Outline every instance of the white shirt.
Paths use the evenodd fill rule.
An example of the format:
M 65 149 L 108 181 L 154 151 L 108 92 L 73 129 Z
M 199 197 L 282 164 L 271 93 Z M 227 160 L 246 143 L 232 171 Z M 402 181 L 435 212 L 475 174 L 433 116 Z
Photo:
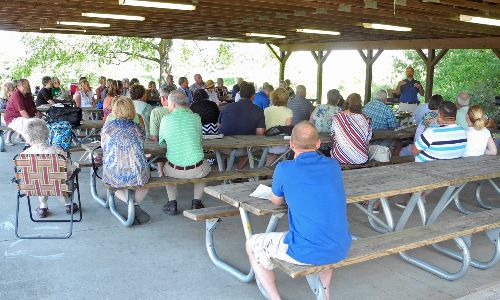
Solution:
M 487 146 L 488 139 L 491 137 L 490 131 L 486 128 L 482 128 L 481 130 L 477 130 L 472 127 L 468 127 L 466 130 L 467 138 L 467 142 L 464 157 L 473 156 L 481 156 L 485 153 Z
M 216 102 L 214 103 L 218 103 L 220 102 L 218 98 L 217 92 L 215 92 L 215 90 L 210 91 L 206 89 L 206 91 L 209 96 L 209 101 Z

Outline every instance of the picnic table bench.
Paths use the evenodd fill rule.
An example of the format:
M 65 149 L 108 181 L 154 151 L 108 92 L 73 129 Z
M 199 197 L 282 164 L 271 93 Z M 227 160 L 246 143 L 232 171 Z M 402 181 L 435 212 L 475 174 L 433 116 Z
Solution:
M 499 210 L 493 210 L 482 215 L 472 214 L 463 217 L 472 225 L 468 227 L 455 222 L 447 227 L 440 225 L 430 227 L 460 192 L 466 183 L 476 181 L 500 177 L 500 156 L 483 156 L 444 161 L 437 161 L 425 163 L 407 163 L 396 165 L 390 165 L 369 169 L 348 170 L 343 172 L 347 203 L 353 205 L 367 215 L 371 225 L 379 232 L 384 233 L 362 243 L 358 245 L 372 245 L 375 258 L 386 252 L 397 253 L 407 262 L 447 280 L 455 280 L 463 277 L 470 266 L 482 269 L 490 268 L 500 260 Z M 272 215 L 265 232 L 274 231 L 280 218 L 287 212 L 287 206 L 276 206 L 268 200 L 255 198 L 249 196 L 260 183 L 271 184 L 271 180 L 238 184 L 206 187 L 204 192 L 217 198 L 239 210 L 246 238 L 252 236 L 252 228 L 249 212 L 259 216 Z M 455 272 L 450 272 L 406 253 L 404 247 L 416 248 L 431 245 L 438 251 L 454 259 L 461 261 L 461 268 Z M 250 282 L 254 277 L 252 270 L 245 274 L 222 260 L 216 255 L 213 239 L 213 233 L 222 217 L 206 220 L 206 246 L 212 261 L 215 265 L 243 282 Z M 485 231 L 494 248 L 494 252 L 490 260 L 483 262 L 470 257 L 470 234 Z M 399 220 L 395 223 L 386 197 L 408 193 L 413 193 Z M 446 188 L 429 217 L 420 196 L 423 191 L 438 188 Z M 411 214 L 418 208 L 423 226 L 411 231 L 404 230 Z M 379 198 L 386 221 L 372 214 L 373 204 L 366 208 L 361 205 L 364 200 L 373 203 Z M 434 243 L 443 240 L 453 240 L 461 250 L 461 254 Z M 317 271 L 308 278 L 313 291 L 321 292 Z M 383 238 L 388 243 L 392 237 L 401 243 L 391 242 L 394 247 L 389 249 L 373 244 Z M 446 234 L 436 231 L 441 227 L 451 231 Z M 433 233 L 439 235 L 439 239 L 432 237 Z M 291 270 L 295 270 L 296 266 L 287 266 Z M 385 234 L 397 232 L 386 238 Z M 352 252 L 352 258 L 357 257 L 356 252 Z M 407 234 L 410 240 L 402 240 Z M 414 239 L 419 242 L 410 243 Z M 318 266 L 308 266 L 313 269 Z M 406 177 L 410 180 L 401 180 Z M 467 170 L 462 172 L 457 170 Z

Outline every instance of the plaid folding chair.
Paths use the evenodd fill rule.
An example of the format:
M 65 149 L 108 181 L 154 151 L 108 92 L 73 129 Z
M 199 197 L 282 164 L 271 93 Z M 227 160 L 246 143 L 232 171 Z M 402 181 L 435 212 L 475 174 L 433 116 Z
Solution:
M 57 154 L 17 154 L 13 160 L 14 164 L 15 176 L 13 180 L 17 185 L 18 189 L 15 228 L 15 233 L 18 238 L 23 239 L 64 239 L 69 238 L 72 234 L 73 226 L 73 222 L 80 222 L 82 218 L 82 213 L 78 180 L 78 174 L 81 170 L 76 168 L 69 178 L 67 172 L 67 163 L 64 156 Z M 33 218 L 30 196 L 70 197 L 72 204 L 75 191 L 77 192 L 79 209 L 79 219 L 73 219 L 73 209 L 71 209 L 70 219 L 60 219 L 42 220 Z M 27 196 L 30 219 L 34 222 L 69 222 L 69 233 L 63 236 L 54 236 L 50 235 L 40 236 L 20 236 L 18 233 L 20 199 Z

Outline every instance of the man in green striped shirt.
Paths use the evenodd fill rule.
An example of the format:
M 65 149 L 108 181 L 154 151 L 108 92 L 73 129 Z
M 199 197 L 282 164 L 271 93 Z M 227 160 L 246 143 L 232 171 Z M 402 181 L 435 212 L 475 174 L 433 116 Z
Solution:
M 168 97 L 168 108 L 171 113 L 163 117 L 160 125 L 159 136 L 159 143 L 167 145 L 167 152 L 166 154 L 167 162 L 164 168 L 164 174 L 170 177 L 186 179 L 206 177 L 212 168 L 204 158 L 202 143 L 202 129 L 201 120 L 198 114 L 193 113 L 189 108 L 188 98 L 182 92 L 176 91 L 172 91 Z M 165 213 L 173 215 L 177 213 L 177 186 L 166 186 L 169 202 L 162 208 Z M 192 201 L 192 209 L 198 209 L 204 207 L 201 201 L 205 184 L 194 184 L 194 198 Z

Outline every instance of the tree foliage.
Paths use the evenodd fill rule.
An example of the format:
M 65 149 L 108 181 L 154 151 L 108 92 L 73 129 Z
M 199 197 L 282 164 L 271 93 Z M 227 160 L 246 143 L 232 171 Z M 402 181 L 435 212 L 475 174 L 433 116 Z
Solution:
M 471 100 L 472 104 L 479 104 L 483 106 L 489 115 L 499 120 L 500 116 L 500 109 L 494 106 L 494 95 L 500 95 L 500 61 L 491 50 L 468 50 L 456 49 L 448 52 L 435 67 L 435 75 L 434 80 L 433 93 L 438 93 L 448 100 L 455 101 L 457 94 L 461 91 L 467 91 L 471 96 Z M 409 64 L 415 68 L 415 77 L 425 83 L 425 65 L 422 60 L 414 50 L 405 51 L 405 59 L 396 59 L 394 65 L 395 71 L 399 74 L 404 74 L 404 70 Z
M 79 77 L 81 73 L 92 77 L 94 71 L 89 67 L 96 64 L 98 66 L 122 63 L 131 60 L 140 60 L 144 62 L 146 67 L 158 67 L 160 82 L 170 72 L 171 68 L 169 55 L 173 40 L 147 38 L 68 35 L 64 36 L 51 34 L 26 34 L 21 38 L 26 50 L 26 58 L 20 61 L 12 68 L 11 77 L 16 78 L 27 77 L 37 69 L 41 68 L 49 73 L 62 74 L 63 79 L 73 79 Z

